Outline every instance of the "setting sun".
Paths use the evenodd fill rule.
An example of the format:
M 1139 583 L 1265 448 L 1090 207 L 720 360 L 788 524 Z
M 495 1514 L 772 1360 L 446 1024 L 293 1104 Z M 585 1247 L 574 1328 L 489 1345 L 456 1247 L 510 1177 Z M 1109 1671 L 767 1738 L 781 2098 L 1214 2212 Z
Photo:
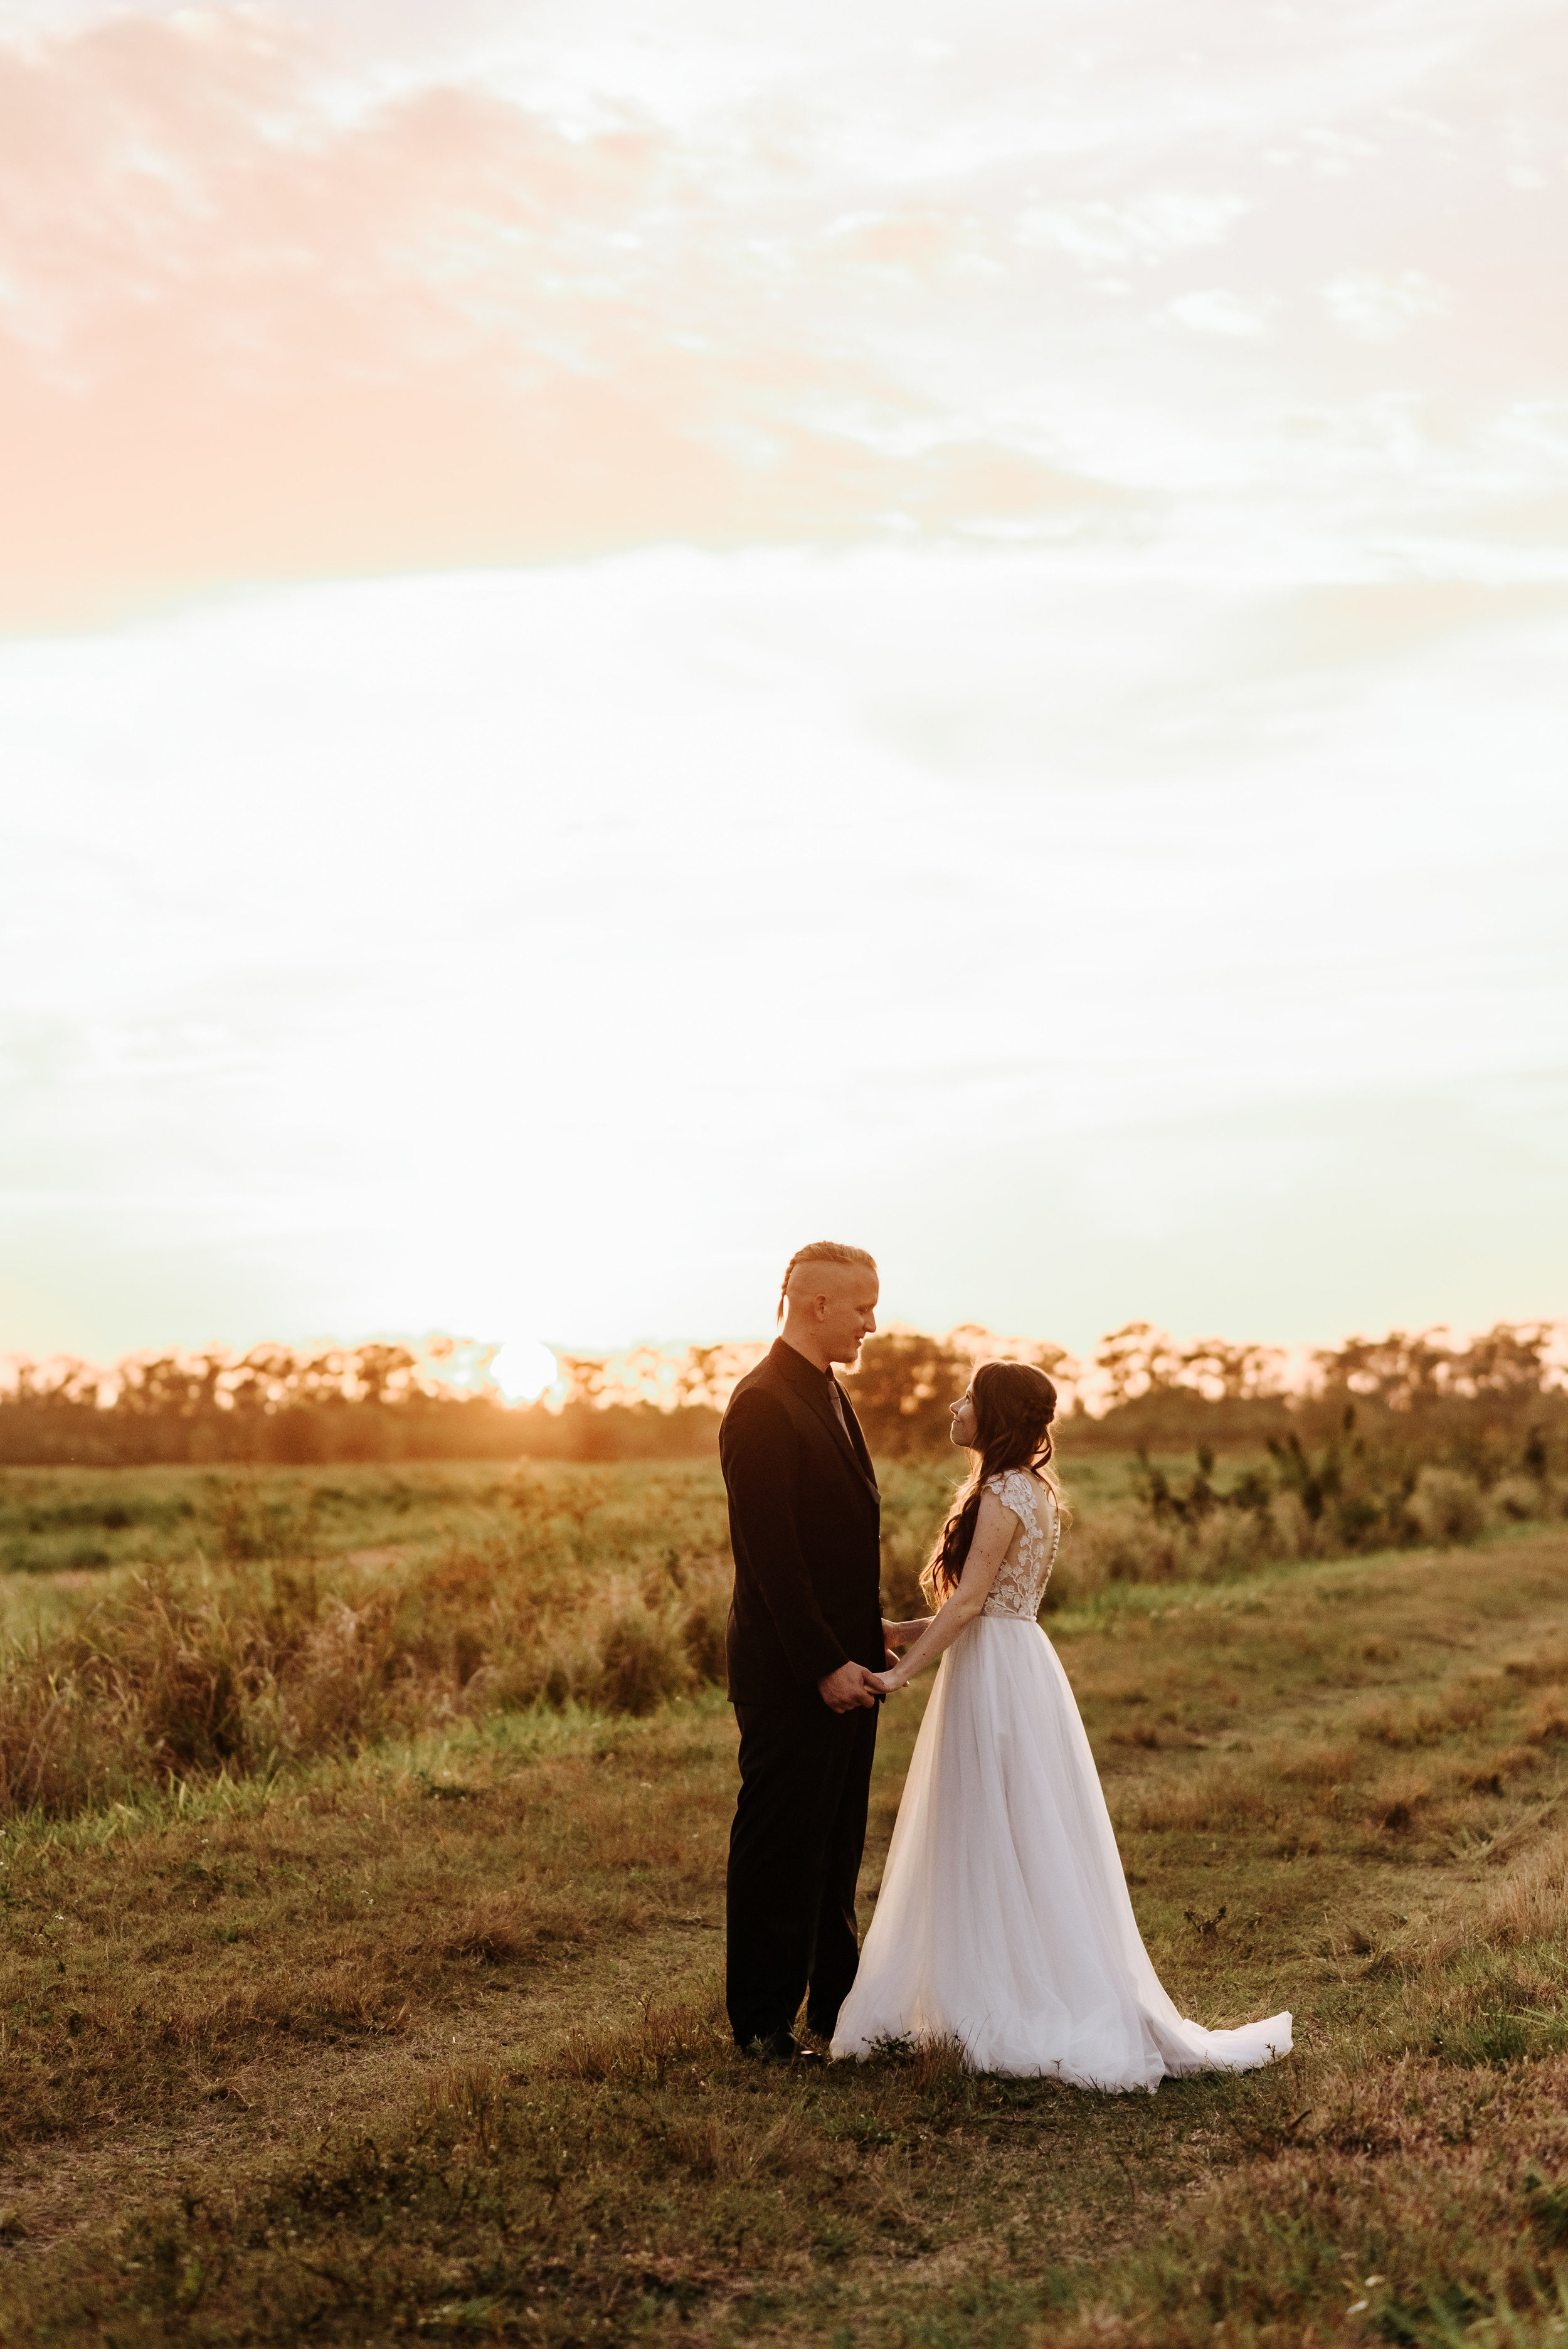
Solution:
M 533 1402 L 556 1382 L 560 1372 L 556 1357 L 548 1347 L 534 1340 L 513 1340 L 502 1344 L 490 1367 L 490 1376 L 509 1402 Z
M 0 0 L 0 2013 L 5 2033 L 0 2342 L 603 2341 L 1154 2348 L 1568 2340 L 1568 36 L 1550 0 Z

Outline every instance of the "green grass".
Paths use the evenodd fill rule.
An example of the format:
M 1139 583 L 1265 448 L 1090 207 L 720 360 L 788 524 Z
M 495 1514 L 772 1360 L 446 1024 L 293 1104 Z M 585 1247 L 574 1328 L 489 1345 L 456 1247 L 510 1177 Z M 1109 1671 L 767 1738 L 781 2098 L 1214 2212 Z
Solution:
M 536 1462 L 518 1469 L 484 1462 L 254 1469 L 151 1467 L 0 1468 L 0 1576 L 91 1575 L 130 1566 L 309 1554 L 327 1559 L 386 1546 L 409 1551 L 480 1539 L 505 1518 L 520 1484 L 561 1495 L 564 1506 L 582 1512 L 626 1504 L 689 1539 L 696 1527 L 710 1545 L 724 1539 L 723 1486 L 717 1463 L 582 1465 Z M 955 1454 L 883 1464 L 880 1472 L 895 1531 L 913 1506 L 924 1517 L 952 1490 L 965 1465 Z M 1140 1471 L 1134 1454 L 1090 1454 L 1072 1462 L 1068 1481 L 1074 1504 L 1090 1510 L 1133 1498 Z M 1161 1454 L 1151 1464 L 1173 1477 L 1191 1465 L 1186 1455 Z M 1263 1454 L 1226 1462 L 1226 1472 L 1267 1464 Z
M 181 1468 L 8 1469 L 0 1473 L 0 1572 L 44 1575 L 145 1564 L 309 1555 L 328 1558 L 389 1545 L 405 1551 L 480 1538 L 504 1515 L 519 1473 L 490 1463 L 459 1464 L 198 1470 Z M 717 1470 L 652 1467 L 612 1472 L 613 1490 L 622 1499 L 649 1493 L 667 1517 L 671 1498 L 722 1493 Z M 532 1481 L 571 1494 L 574 1503 L 607 1490 L 591 1470 L 539 1467 Z
M 67 1815 L 217 1771 L 240 1779 L 418 1730 L 429 1721 L 583 1703 L 633 1715 L 721 1681 L 730 1577 L 722 1485 L 712 1466 L 527 1468 L 499 1479 L 490 1472 L 290 1472 L 156 1479 L 139 1498 L 125 1475 L 61 1476 L 57 1493 L 36 1472 L 3 1496 L 43 1525 L 97 1510 L 126 1548 L 119 1565 L 0 1578 L 0 1811 Z M 923 1468 L 889 1470 L 885 1515 L 889 1581 L 914 1580 L 951 1484 Z
M 615 2341 L 1030 2346 L 1562 2341 L 1568 2267 L 1568 1536 L 1529 1526 L 1481 1548 L 1285 1565 L 1218 1587 L 1114 1586 L 1051 1619 L 1102 1769 L 1142 1930 L 1178 2003 L 1212 2025 L 1293 2007 L 1298 2053 L 1274 2071 L 1116 2099 L 970 2075 L 944 2050 L 799 2076 L 753 2067 L 728 2047 L 720 2006 L 723 1845 L 734 1793 L 734 1729 L 721 1698 L 702 1684 L 636 1718 L 576 1703 L 471 1706 L 433 1664 L 408 1709 L 375 1739 L 275 1755 L 246 1775 L 145 1775 L 110 1800 L 13 1817 L 0 1844 L 0 2341 L 16 2344 Z M 530 1515 L 473 1497 L 494 1472 L 452 1476 L 457 1538 L 433 1502 L 400 1544 L 374 1542 L 401 1472 L 316 1472 L 366 1495 L 337 1558 L 380 1546 L 391 1558 L 330 1569 L 433 1609 L 453 1561 L 490 1558 L 486 1605 L 552 1575 L 562 1609 L 600 1625 L 604 1589 L 700 1554 L 718 1505 L 708 1470 L 562 1472 Z M 885 1709 L 862 1892 L 869 1917 L 923 1693 Z M 129 1567 L 57 1592 L 31 1576 L 25 1593 L 89 1611 Z M 940 1497 L 911 1470 L 892 1515 L 900 1539 Z M 204 1567 L 232 1594 L 277 1570 L 266 1557 Z M 464 1512 L 505 1507 L 528 1537 L 480 1531 Z

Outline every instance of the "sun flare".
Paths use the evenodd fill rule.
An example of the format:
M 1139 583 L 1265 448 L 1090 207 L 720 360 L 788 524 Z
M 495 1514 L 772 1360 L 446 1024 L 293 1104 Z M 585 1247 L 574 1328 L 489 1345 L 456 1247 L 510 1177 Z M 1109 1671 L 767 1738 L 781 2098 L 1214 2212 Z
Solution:
M 509 1402 L 535 1401 L 558 1381 L 559 1366 L 555 1355 L 542 1342 L 530 1340 L 510 1340 L 500 1347 L 490 1367 L 490 1376 Z

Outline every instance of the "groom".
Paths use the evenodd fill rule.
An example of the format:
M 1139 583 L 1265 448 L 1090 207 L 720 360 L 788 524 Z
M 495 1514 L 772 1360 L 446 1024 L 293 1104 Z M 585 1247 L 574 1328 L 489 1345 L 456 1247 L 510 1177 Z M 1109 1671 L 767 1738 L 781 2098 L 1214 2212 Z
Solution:
M 874 1331 L 879 1287 L 875 1260 L 861 1248 L 823 1241 L 796 1251 L 780 1290 L 783 1331 L 761 1363 L 737 1384 L 719 1434 L 737 1578 L 727 1634 L 728 1688 L 739 1727 L 740 1790 L 730 1840 L 727 1898 L 727 2006 L 737 2044 L 778 2062 L 815 2059 L 797 2046 L 792 2028 L 803 1995 L 810 2030 L 829 2038 L 858 1965 L 854 1893 L 864 1839 L 877 1715 L 872 1676 L 889 1661 L 880 1606 L 880 1497 L 867 1447 L 833 1364 L 854 1365 L 862 1340 Z

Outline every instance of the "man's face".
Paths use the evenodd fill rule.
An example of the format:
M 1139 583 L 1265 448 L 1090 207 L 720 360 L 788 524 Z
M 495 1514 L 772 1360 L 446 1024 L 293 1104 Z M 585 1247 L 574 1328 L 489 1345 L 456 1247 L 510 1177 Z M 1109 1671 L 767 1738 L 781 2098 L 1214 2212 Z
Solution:
M 834 1278 L 820 1298 L 822 1311 L 819 1328 L 830 1361 L 852 1369 L 864 1339 L 876 1331 L 875 1312 L 880 1292 L 876 1277 L 860 1267 L 833 1268 Z

